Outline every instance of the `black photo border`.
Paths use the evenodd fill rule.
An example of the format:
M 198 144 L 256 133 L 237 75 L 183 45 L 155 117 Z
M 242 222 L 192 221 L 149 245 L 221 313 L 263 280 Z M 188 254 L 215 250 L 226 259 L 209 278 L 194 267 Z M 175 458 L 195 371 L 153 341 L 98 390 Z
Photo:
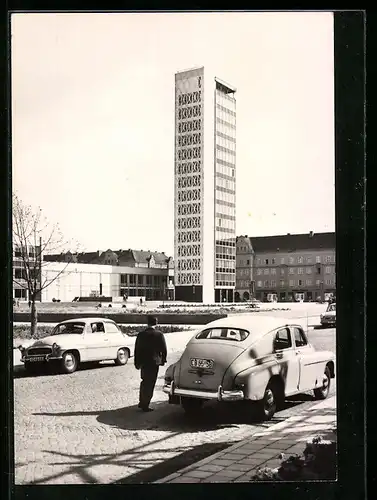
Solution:
M 361 10 L 334 11 L 335 85 L 336 241 L 337 305 L 337 379 L 338 447 L 338 478 L 337 482 L 198 484 L 85 485 L 39 486 L 14 486 L 14 469 L 12 343 L 11 327 L 12 313 L 11 204 L 12 177 L 11 162 L 10 58 L 10 38 L 9 25 L 11 12 L 61 11 L 118 10 L 121 6 L 108 3 L 98 6 L 93 2 L 84 9 L 85 2 L 35 2 L 10 0 L 2 24 L 2 60 L 5 70 L 0 73 L 6 76 L 3 98 L 5 114 L 1 115 L 4 133 L 4 158 L 1 173 L 1 219 L 3 226 L 1 245 L 1 277 L 3 296 L 0 302 L 1 312 L 2 348 L 1 407 L 3 452 L 1 456 L 3 476 L 2 486 L 5 497 L 33 500 L 74 498 L 101 499 L 109 495 L 120 497 L 127 495 L 142 498 L 158 495 L 191 500 L 195 497 L 213 495 L 219 498 L 268 498 L 274 494 L 282 499 L 305 495 L 306 499 L 330 499 L 352 500 L 366 497 L 365 444 L 365 417 L 366 407 L 365 358 L 366 354 L 365 319 L 366 242 L 365 169 L 365 62 L 366 12 Z M 127 10 L 167 10 L 158 5 L 127 3 Z M 181 10 L 196 10 L 201 7 L 197 4 Z M 232 4 L 233 10 L 243 9 Z

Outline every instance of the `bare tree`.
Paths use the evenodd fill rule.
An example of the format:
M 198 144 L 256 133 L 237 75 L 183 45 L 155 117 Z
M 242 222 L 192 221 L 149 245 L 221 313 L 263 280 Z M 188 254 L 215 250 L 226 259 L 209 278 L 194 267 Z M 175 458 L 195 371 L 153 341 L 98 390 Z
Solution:
M 72 260 L 73 256 L 78 250 L 78 245 L 76 242 L 73 252 L 68 254 L 68 259 L 65 266 L 55 275 L 49 279 L 47 273 L 43 273 L 43 267 L 50 262 L 44 262 L 43 255 L 60 252 L 67 249 L 72 250 L 72 243 L 65 240 L 60 229 L 58 224 L 51 224 L 43 217 L 41 209 L 33 210 L 31 206 L 25 205 L 16 194 L 13 194 L 12 218 L 13 220 L 13 245 L 15 252 L 15 256 L 21 260 L 21 267 L 19 274 L 14 276 L 13 282 L 23 289 L 28 290 L 28 298 L 31 311 L 31 336 L 36 335 L 38 317 L 37 312 L 36 301 L 41 298 L 41 292 L 55 281 L 64 272 Z

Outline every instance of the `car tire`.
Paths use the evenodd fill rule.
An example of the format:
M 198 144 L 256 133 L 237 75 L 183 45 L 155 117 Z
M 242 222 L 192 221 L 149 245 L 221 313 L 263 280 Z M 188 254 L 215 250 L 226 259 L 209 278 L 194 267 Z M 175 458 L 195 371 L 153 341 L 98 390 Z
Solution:
M 272 419 L 279 406 L 281 399 L 279 392 L 278 384 L 271 382 L 267 385 L 263 398 L 257 402 L 258 414 L 260 420 L 264 421 Z
M 73 373 L 77 370 L 79 363 L 78 355 L 74 352 L 70 351 L 64 353 L 62 358 L 61 365 L 62 372 L 68 374 Z
M 129 353 L 128 349 L 124 348 L 120 348 L 117 353 L 117 357 L 114 361 L 117 366 L 122 366 L 126 364 L 127 364 L 129 357 Z
M 323 400 L 327 398 L 329 394 L 331 381 L 331 376 L 330 371 L 328 366 L 327 365 L 324 372 L 323 383 L 322 387 L 314 389 L 314 393 L 315 399 L 319 400 Z
M 185 412 L 188 416 L 194 416 L 198 414 L 202 408 L 204 402 L 202 399 L 196 398 L 182 397 L 181 400 L 181 405 Z

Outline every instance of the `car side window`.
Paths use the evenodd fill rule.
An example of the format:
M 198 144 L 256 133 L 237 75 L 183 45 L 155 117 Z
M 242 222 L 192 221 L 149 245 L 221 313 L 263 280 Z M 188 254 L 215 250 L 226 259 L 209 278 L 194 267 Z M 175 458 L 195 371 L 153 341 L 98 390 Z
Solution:
M 108 322 L 105 323 L 106 327 L 106 333 L 114 334 L 115 333 L 119 333 L 119 330 L 116 324 Z
M 290 332 L 288 328 L 283 328 L 278 331 L 275 337 L 274 345 L 275 349 L 276 350 L 287 349 L 292 347 L 292 343 L 291 336 Z
M 307 340 L 302 330 L 296 327 L 292 330 L 294 330 L 294 335 L 296 347 L 302 347 L 307 345 Z
M 95 323 L 91 323 L 91 332 L 94 333 L 104 333 L 105 331 L 104 325 L 103 322 L 93 322 Z

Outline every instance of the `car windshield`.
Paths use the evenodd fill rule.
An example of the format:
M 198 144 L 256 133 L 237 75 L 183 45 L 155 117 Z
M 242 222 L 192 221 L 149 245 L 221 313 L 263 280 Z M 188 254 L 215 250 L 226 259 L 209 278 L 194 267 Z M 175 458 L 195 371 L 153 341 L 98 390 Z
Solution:
M 200 332 L 196 337 L 196 339 L 214 339 L 234 341 L 239 342 L 245 340 L 249 336 L 249 332 L 247 330 L 236 328 L 209 328 L 211 329 L 206 329 Z
M 84 322 L 71 322 L 69 323 L 62 323 L 57 325 L 54 329 L 52 333 L 52 335 L 63 334 L 81 334 L 84 332 L 85 324 Z
M 330 304 L 327 309 L 327 311 L 336 311 L 336 304 Z

